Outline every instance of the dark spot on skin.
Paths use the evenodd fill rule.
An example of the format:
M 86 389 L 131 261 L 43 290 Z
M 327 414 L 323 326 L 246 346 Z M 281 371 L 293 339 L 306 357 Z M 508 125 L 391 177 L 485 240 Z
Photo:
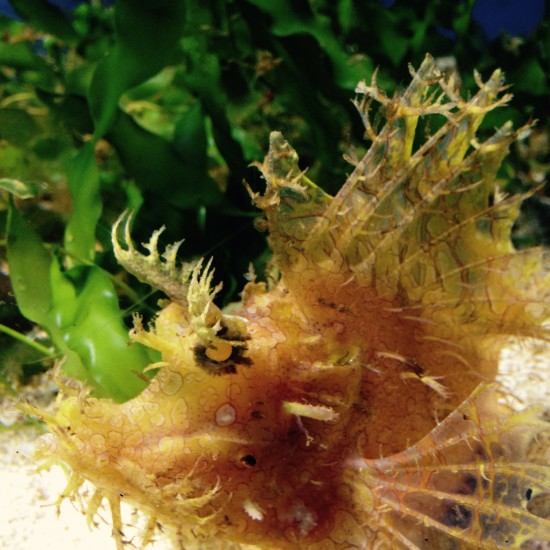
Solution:
M 228 330 L 227 326 L 223 325 L 221 327 L 216 333 L 217 336 L 222 337 L 226 334 L 227 334 Z
M 369 415 L 369 411 L 367 406 L 362 402 L 358 402 L 360 403 L 353 403 L 352 407 L 360 413 L 365 415 Z
M 531 501 L 532 493 L 533 492 L 531 488 L 528 488 L 526 491 L 525 496 L 528 502 L 530 499 Z
M 250 358 L 237 355 L 233 360 L 234 362 L 235 363 L 239 365 L 243 365 L 248 367 L 253 365 L 253 360 Z
M 463 416 L 463 420 L 465 420 L 465 421 L 469 420 L 469 416 L 465 414 L 461 415 Z
M 477 477 L 472 474 L 466 474 L 462 480 L 462 486 L 457 490 L 458 494 L 469 495 L 474 494 L 477 488 L 478 482 Z
M 252 338 L 247 334 L 241 334 L 234 331 L 230 332 L 228 327 L 222 324 L 221 328 L 216 332 L 216 336 L 223 338 L 227 340 L 236 340 L 244 342 Z
M 245 465 L 249 467 L 253 467 L 257 464 L 256 458 L 252 455 L 246 455 L 242 457 L 241 458 L 241 462 Z
M 331 302 L 326 300 L 322 298 L 318 298 L 318 303 L 323 306 L 327 307 L 336 311 L 339 313 L 342 313 L 355 317 L 357 316 L 348 308 L 342 305 Z
M 406 358 L 406 362 L 405 364 L 412 369 L 412 370 L 417 376 L 421 376 L 425 371 L 423 367 L 417 362 L 415 358 L 409 357 Z
M 443 518 L 443 523 L 450 527 L 457 527 L 461 529 L 466 529 L 470 525 L 472 518 L 472 512 L 463 506 L 464 505 L 455 504 L 449 507 Z
M 261 412 L 257 410 L 253 410 L 250 415 L 251 419 L 258 420 L 265 418 L 265 417 Z

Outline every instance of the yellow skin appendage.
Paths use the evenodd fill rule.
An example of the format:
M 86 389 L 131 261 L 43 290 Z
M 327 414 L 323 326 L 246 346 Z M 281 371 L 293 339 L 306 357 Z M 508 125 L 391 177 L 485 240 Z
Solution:
M 505 391 L 495 383 L 501 350 L 514 338 L 548 339 L 550 288 L 543 249 L 514 250 L 509 236 L 523 196 L 506 196 L 496 184 L 496 172 L 517 134 L 508 123 L 483 142 L 475 134 L 486 113 L 508 101 L 498 69 L 469 100 L 462 99 L 453 80 L 442 78 L 428 55 L 406 90 L 390 98 L 373 83 L 359 83 L 357 106 L 372 144 L 335 198 L 323 192 L 298 166 L 297 154 L 279 132 L 272 133 L 269 153 L 260 168 L 266 181 L 266 192 L 252 196 L 264 213 L 273 259 L 271 282 L 247 282 L 239 304 L 226 312 L 215 305 L 216 288 L 209 263 L 176 264 L 177 244 L 159 254 L 156 231 L 143 255 L 131 244 L 128 215 L 122 217 L 112 231 L 117 260 L 130 272 L 168 295 L 152 326 L 145 327 L 137 316 L 131 339 L 163 353 L 158 372 L 140 395 L 122 404 L 90 396 L 89 392 L 61 395 L 56 414 L 45 418 L 51 432 L 42 446 L 41 455 L 68 465 L 74 474 L 64 496 L 69 496 L 87 479 L 98 489 L 87 507 L 90 519 L 104 498 L 110 503 L 117 547 L 125 547 L 119 501 L 128 501 L 151 519 L 142 537 L 145 546 L 160 525 L 179 549 L 485 549 L 525 548 L 526 542 L 550 539 L 550 522 L 531 511 L 532 502 L 550 492 L 548 460 L 549 427 L 535 411 L 517 412 L 508 407 Z M 369 123 L 369 105 L 378 101 L 386 124 L 378 131 Z M 437 128 L 418 145 L 414 135 L 431 120 Z

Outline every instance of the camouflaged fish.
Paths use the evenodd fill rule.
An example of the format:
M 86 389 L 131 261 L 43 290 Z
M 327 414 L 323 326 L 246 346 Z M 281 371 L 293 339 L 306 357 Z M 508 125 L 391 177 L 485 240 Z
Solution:
M 535 411 L 515 412 L 506 405 L 502 388 L 492 383 L 498 373 L 500 352 L 512 337 L 547 339 L 550 314 L 549 281 L 542 249 L 514 250 L 509 236 L 523 196 L 506 196 L 496 184 L 496 172 L 517 134 L 508 123 L 483 142 L 475 134 L 486 113 L 508 101 L 498 69 L 468 101 L 460 96 L 452 80 L 444 80 L 428 55 L 405 91 L 388 98 L 375 82 L 357 85 L 357 105 L 372 144 L 335 198 L 323 192 L 298 166 L 297 154 L 278 131 L 272 134 L 269 153 L 260 167 L 266 182 L 265 194 L 252 194 L 256 205 L 263 210 L 276 274 L 269 283 L 251 281 L 243 288 L 242 301 L 227 312 L 216 306 L 211 263 L 176 264 L 177 244 L 159 254 L 156 231 L 142 256 L 131 242 L 127 215 L 112 229 L 116 258 L 129 272 L 167 294 L 168 300 L 149 328 L 137 316 L 131 339 L 163 353 L 158 372 L 140 395 L 122 404 L 81 394 L 61 396 L 56 416 L 45 416 L 52 434 L 41 453 L 69 465 L 74 473 L 64 497 L 76 490 L 84 479 L 98 488 L 87 509 L 90 518 L 104 498 L 111 506 L 117 548 L 125 546 L 119 501 L 129 501 L 151 519 L 142 538 L 145 546 L 160 525 L 178 548 L 339 549 L 482 549 L 527 548 L 550 538 L 550 523 L 531 503 L 547 501 L 550 485 L 548 454 L 550 429 Z M 380 102 L 385 124 L 378 133 L 368 121 L 371 101 Z M 419 146 L 414 142 L 419 121 L 441 121 Z

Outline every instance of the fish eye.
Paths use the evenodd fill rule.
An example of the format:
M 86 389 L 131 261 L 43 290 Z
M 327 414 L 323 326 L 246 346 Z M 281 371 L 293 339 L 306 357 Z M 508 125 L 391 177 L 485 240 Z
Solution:
M 228 341 L 219 340 L 213 341 L 205 345 L 200 344 L 194 347 L 194 353 L 197 365 L 210 374 L 214 375 L 233 374 L 237 373 L 237 365 L 248 367 L 252 365 L 252 361 L 249 357 L 243 356 L 247 348 L 245 345 L 241 346 L 234 346 Z
M 233 346 L 227 342 L 221 342 L 211 342 L 205 349 L 205 354 L 207 358 L 215 362 L 221 362 L 225 361 L 229 359 L 233 353 Z

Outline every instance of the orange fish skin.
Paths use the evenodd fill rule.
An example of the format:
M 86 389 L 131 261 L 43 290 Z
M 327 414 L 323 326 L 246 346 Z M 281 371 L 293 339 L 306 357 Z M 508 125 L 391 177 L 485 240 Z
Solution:
M 159 232 L 154 233 L 145 256 L 134 249 L 124 215 L 112 231 L 118 262 L 141 279 L 164 291 L 169 299 L 149 328 L 136 316 L 132 339 L 162 353 L 157 373 L 143 393 L 122 405 L 84 393 L 61 396 L 56 415 L 44 416 L 53 435 L 44 444 L 42 455 L 68 464 L 75 474 L 63 497 L 71 494 L 85 478 L 98 488 L 87 512 L 90 519 L 103 497 L 111 504 L 116 545 L 123 548 L 120 500 L 130 502 L 151 518 L 142 543 L 152 539 L 157 522 L 169 532 L 176 548 L 310 549 L 389 548 L 514 548 L 550 537 L 550 522 L 530 511 L 530 502 L 550 493 L 548 426 L 535 411 L 517 413 L 506 407 L 496 384 L 500 353 L 511 337 L 548 339 L 549 279 L 543 249 L 514 250 L 509 236 L 522 197 L 505 197 L 497 186 L 496 171 L 518 133 L 506 125 L 482 143 L 475 136 L 484 115 L 510 98 L 502 93 L 502 75 L 497 70 L 474 97 L 463 101 L 451 81 L 442 80 L 429 55 L 404 92 L 388 99 L 375 83 L 357 85 L 367 100 L 356 102 L 372 144 L 335 198 L 325 194 L 298 166 L 297 154 L 278 132 L 272 133 L 270 151 L 260 168 L 266 180 L 266 193 L 252 196 L 264 213 L 274 256 L 271 283 L 249 282 L 244 288 L 241 302 L 225 312 L 216 306 L 211 264 L 176 265 L 177 245 L 158 253 Z M 413 148 L 419 117 L 444 120 L 419 148 Z M 370 101 L 380 101 L 387 124 L 377 133 L 369 124 Z

